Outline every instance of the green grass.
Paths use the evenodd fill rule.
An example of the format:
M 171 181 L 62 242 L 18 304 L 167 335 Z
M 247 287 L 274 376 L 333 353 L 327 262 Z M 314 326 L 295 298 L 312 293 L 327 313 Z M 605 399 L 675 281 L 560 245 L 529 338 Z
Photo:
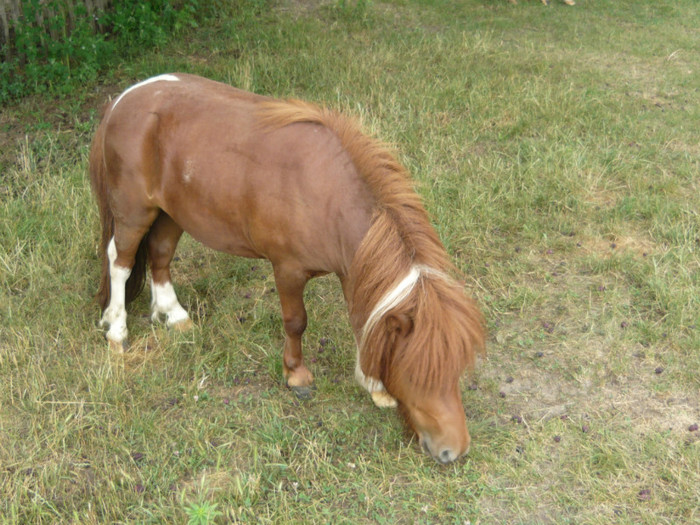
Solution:
M 649 2 L 580 0 L 575 7 L 521 0 L 516 7 L 505 1 L 397 2 L 251 2 L 158 51 L 142 54 L 65 99 L 31 98 L 1 109 L 0 127 L 0 521 L 12 523 L 196 523 L 237 521 L 272 523 L 699 523 L 700 435 L 687 427 L 700 421 L 700 165 L 698 89 L 700 7 L 692 0 Z M 306 354 L 318 382 L 314 399 L 301 403 L 281 383 L 282 326 L 269 263 L 224 257 L 184 238 L 173 270 L 176 288 L 197 325 L 190 334 L 175 334 L 148 321 L 149 298 L 146 292 L 129 308 L 130 351 L 122 356 L 110 354 L 96 323 L 100 313 L 93 299 L 99 271 L 97 216 L 86 178 L 87 150 L 103 101 L 137 80 L 166 71 L 191 71 L 265 94 L 314 100 L 361 117 L 367 130 L 394 144 L 415 178 L 440 235 L 485 314 L 489 329 L 488 356 L 464 385 L 464 400 L 474 445 L 467 459 L 443 468 L 421 453 L 395 413 L 377 409 L 353 379 L 354 347 L 338 282 L 332 277 L 315 280 L 306 291 L 310 325 L 305 336 Z M 320 352 L 321 337 L 331 342 Z

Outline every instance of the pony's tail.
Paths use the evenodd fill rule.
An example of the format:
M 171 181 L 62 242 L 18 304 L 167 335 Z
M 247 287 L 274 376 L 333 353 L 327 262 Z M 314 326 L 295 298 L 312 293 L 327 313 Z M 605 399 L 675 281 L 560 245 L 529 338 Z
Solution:
M 106 115 L 98 128 L 92 143 L 89 159 L 89 171 L 91 186 L 97 202 L 101 227 L 100 250 L 102 264 L 99 287 L 96 295 L 96 299 L 102 310 L 105 310 L 110 300 L 110 275 L 107 248 L 114 235 L 114 215 L 109 203 L 107 180 L 107 171 L 104 156 L 104 140 L 106 124 Z M 147 234 L 141 241 L 135 257 L 135 261 L 125 287 L 125 301 L 127 305 L 141 293 L 145 283 L 147 262 Z

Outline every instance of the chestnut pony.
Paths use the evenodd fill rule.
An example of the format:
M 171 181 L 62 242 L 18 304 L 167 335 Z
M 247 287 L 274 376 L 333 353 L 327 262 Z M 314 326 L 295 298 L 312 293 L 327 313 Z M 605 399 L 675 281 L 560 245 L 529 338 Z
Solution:
M 308 322 L 302 293 L 309 278 L 333 272 L 340 278 L 357 344 L 356 376 L 379 406 L 399 406 L 426 451 L 441 464 L 453 461 L 468 451 L 470 440 L 458 382 L 465 368 L 471 367 L 484 342 L 482 316 L 472 301 L 464 296 L 461 286 L 447 275 L 454 269 L 405 170 L 381 143 L 362 134 L 354 120 L 304 102 L 273 100 L 192 75 L 171 74 L 154 77 L 126 90 L 108 106 L 91 145 L 90 178 L 100 208 L 103 264 L 99 296 L 109 343 L 122 351 L 127 334 L 125 305 L 143 289 L 147 261 L 151 267 L 152 319 L 163 317 L 168 325 L 182 330 L 191 327 L 190 318 L 177 299 L 168 268 L 183 230 L 210 248 L 239 256 L 268 259 L 272 263 L 286 335 L 282 366 L 287 384 L 301 395 L 307 394 L 314 378 L 302 359 L 301 337 Z

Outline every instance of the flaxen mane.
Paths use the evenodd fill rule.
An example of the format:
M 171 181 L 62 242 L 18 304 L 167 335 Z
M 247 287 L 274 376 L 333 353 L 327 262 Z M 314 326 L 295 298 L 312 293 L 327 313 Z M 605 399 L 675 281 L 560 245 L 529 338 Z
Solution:
M 273 128 L 303 122 L 319 124 L 331 130 L 336 134 L 376 200 L 375 211 L 370 228 L 355 255 L 350 270 L 349 302 L 350 314 L 356 326 L 363 326 L 375 304 L 417 264 L 435 270 L 423 273 L 410 296 L 391 311 L 365 334 L 360 352 L 362 367 L 366 375 L 380 379 L 390 391 L 396 377 L 408 377 L 416 388 L 432 391 L 451 386 L 465 368 L 473 366 L 476 352 L 483 350 L 484 338 L 482 317 L 473 302 L 465 297 L 461 287 L 446 275 L 454 270 L 405 169 L 384 144 L 363 134 L 355 121 L 330 110 L 300 101 L 272 101 L 263 103 L 259 114 L 264 126 Z M 388 322 L 400 317 L 413 320 L 405 345 L 395 345 L 396 332 Z

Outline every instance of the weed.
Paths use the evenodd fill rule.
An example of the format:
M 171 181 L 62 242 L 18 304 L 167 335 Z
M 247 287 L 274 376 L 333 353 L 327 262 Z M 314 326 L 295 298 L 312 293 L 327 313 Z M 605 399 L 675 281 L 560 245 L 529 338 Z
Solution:
M 208 525 L 214 522 L 216 518 L 222 515 L 221 511 L 217 510 L 218 505 L 215 503 L 201 502 L 203 503 L 194 503 L 184 506 L 188 518 L 187 525 Z

